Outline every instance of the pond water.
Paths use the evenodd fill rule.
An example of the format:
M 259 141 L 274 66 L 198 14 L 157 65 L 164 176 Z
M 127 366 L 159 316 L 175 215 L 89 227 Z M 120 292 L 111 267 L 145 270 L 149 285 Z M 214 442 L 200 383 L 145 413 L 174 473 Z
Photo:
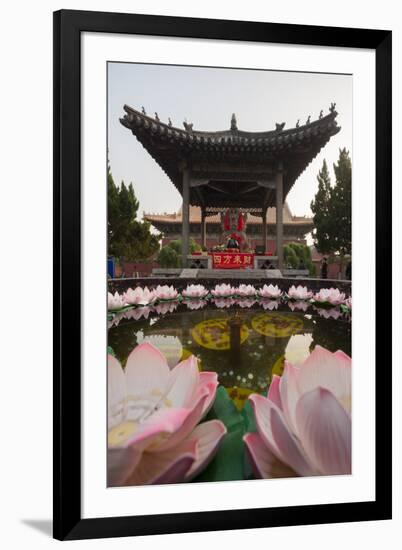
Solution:
M 337 319 L 332 318 L 326 311 L 320 310 L 320 315 L 312 306 L 305 312 L 290 311 L 288 305 L 281 305 L 271 312 L 257 305 L 246 309 L 233 304 L 230 308 L 218 308 L 210 303 L 203 308 L 192 310 L 182 304 L 166 304 L 160 313 L 145 311 L 146 318 L 137 319 L 141 313 L 137 310 L 115 319 L 109 331 L 108 343 L 123 366 L 131 350 L 146 339 L 157 346 L 166 356 L 171 367 L 192 354 L 198 357 L 200 370 L 217 372 L 220 384 L 225 387 L 239 410 L 251 392 L 266 393 L 273 374 L 282 375 L 285 358 L 294 364 L 300 364 L 317 344 L 331 351 L 342 350 L 351 356 L 351 324 L 347 316 L 339 314 Z

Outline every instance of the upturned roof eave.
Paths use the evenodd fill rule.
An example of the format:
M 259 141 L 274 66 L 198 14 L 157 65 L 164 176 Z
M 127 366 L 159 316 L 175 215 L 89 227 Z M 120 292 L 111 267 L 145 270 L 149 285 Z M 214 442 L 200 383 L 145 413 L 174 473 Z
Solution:
M 126 114 L 120 121 L 122 125 L 132 130 L 132 123 L 137 122 L 138 126 L 150 131 L 150 133 L 156 133 L 157 128 L 163 130 L 163 133 L 171 133 L 173 137 L 179 138 L 179 136 L 185 137 L 190 136 L 194 138 L 200 137 L 205 139 L 209 138 L 240 138 L 254 140 L 269 138 L 285 137 L 294 134 L 302 134 L 307 130 L 313 130 L 335 121 L 338 113 L 334 110 L 328 114 L 307 124 L 287 129 L 277 130 L 270 130 L 259 132 L 253 132 L 241 130 L 233 130 L 229 129 L 216 131 L 212 131 L 188 130 L 167 124 L 162 121 L 149 116 L 141 112 L 126 104 L 123 107 Z M 339 131 L 340 127 L 335 125 Z

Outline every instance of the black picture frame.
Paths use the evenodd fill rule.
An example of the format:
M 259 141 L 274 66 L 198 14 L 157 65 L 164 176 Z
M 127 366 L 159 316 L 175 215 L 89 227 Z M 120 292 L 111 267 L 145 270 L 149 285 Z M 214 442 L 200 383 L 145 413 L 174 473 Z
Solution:
M 390 519 L 392 514 L 391 379 L 391 256 L 391 139 L 392 131 L 391 108 L 391 31 L 253 22 L 62 10 L 54 13 L 54 526 L 53 537 L 63 540 L 219 530 Z M 81 382 L 80 354 L 81 346 L 81 145 L 80 141 L 81 123 L 81 82 L 80 39 L 83 32 L 112 33 L 227 40 L 373 49 L 376 56 L 376 351 L 376 501 L 332 504 L 280 507 L 223 511 L 83 519 L 81 513 Z

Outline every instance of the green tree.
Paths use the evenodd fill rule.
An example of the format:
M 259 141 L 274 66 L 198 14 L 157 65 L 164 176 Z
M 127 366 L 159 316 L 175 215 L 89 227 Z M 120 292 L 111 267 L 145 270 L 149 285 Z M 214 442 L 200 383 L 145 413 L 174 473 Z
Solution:
M 115 185 L 110 168 L 108 168 L 108 254 L 119 258 L 123 257 L 130 261 L 135 261 L 147 259 L 159 250 L 159 236 L 151 233 L 149 221 L 139 221 L 136 219 L 139 206 L 139 202 L 136 197 L 132 183 L 127 187 L 123 181 L 120 187 Z
M 344 255 L 351 254 L 351 217 L 352 195 L 352 189 L 351 185 L 352 181 L 351 159 L 348 151 L 345 148 L 340 150 L 338 162 L 334 165 L 335 181 L 335 185 L 331 191 L 331 213 L 333 218 L 337 220 L 336 226 L 336 230 L 333 235 L 334 245 L 334 250 L 343 258 Z
M 165 246 L 159 252 L 157 260 L 159 264 L 162 268 L 177 268 L 181 267 L 182 261 L 181 252 L 182 254 L 182 245 L 180 239 L 176 239 L 171 241 Z M 194 239 L 190 239 L 189 244 L 189 248 L 190 254 L 201 250 L 200 246 Z
M 310 275 L 315 275 L 315 268 L 312 261 L 311 256 L 311 252 L 308 246 L 300 243 L 290 243 L 284 246 L 284 256 L 286 265 L 294 269 L 298 269 L 304 263 L 305 269 L 309 270 Z
M 332 235 L 333 231 L 332 226 L 332 219 L 330 213 L 331 189 L 331 183 L 326 160 L 324 159 L 322 167 L 317 177 L 318 183 L 318 190 L 310 206 L 313 213 L 314 226 L 313 233 L 313 237 L 315 246 L 318 251 L 324 254 L 329 254 L 332 250 Z
M 348 151 L 344 148 L 339 150 L 338 162 L 333 165 L 335 176 L 335 184 L 332 188 L 330 178 L 325 160 L 317 177 L 319 185 L 315 197 L 310 206 L 313 213 L 314 226 L 313 235 L 315 245 L 318 251 L 324 254 L 334 254 L 341 257 L 341 264 L 344 254 L 351 254 L 351 160 Z
M 285 265 L 293 269 L 295 269 L 298 267 L 299 261 L 297 257 L 296 253 L 292 247 L 288 244 L 284 245 L 284 255 Z
M 174 249 L 169 246 L 165 246 L 160 249 L 157 259 L 158 264 L 163 268 L 178 268 L 180 261 L 180 257 Z

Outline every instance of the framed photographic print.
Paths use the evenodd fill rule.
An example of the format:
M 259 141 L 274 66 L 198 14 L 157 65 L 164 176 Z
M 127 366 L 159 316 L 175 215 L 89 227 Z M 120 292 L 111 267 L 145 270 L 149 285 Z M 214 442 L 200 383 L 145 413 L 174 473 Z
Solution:
M 54 16 L 54 535 L 58 540 L 386 519 L 391 515 L 391 31 L 370 30 L 59 10 Z

